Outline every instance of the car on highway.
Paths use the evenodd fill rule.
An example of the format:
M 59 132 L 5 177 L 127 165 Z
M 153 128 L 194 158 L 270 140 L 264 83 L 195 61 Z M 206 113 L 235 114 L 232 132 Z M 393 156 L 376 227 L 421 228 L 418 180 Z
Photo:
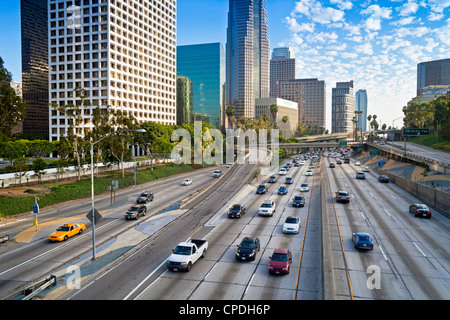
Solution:
M 277 177 L 273 175 L 269 177 L 268 183 L 276 183 L 277 181 Z
M 288 216 L 285 221 L 282 229 L 284 234 L 297 234 L 299 233 L 300 225 L 300 221 L 299 217 L 295 216 Z
M 147 207 L 145 205 L 141 204 L 137 205 L 135 205 L 129 208 L 125 214 L 125 219 L 128 220 L 134 219 L 136 220 L 141 216 L 145 216 L 147 211 Z
M 187 186 L 192 184 L 192 180 L 191 178 L 187 178 L 182 181 L 181 185 L 186 186 Z
M 73 236 L 78 234 L 82 234 L 86 227 L 84 224 L 80 223 L 69 223 L 61 226 L 53 233 L 49 235 L 48 240 L 51 241 L 64 241 Z
M 292 253 L 290 250 L 283 248 L 277 248 L 269 258 L 270 260 L 268 266 L 268 270 L 270 274 L 289 274 L 290 270 L 290 266 L 292 262 Z
M 300 191 L 302 192 L 306 192 L 309 191 L 309 184 L 307 183 L 302 183 L 300 187 Z
M 222 174 L 221 170 L 215 170 L 213 173 L 213 177 L 217 178 L 218 177 Z
M 352 236 L 352 240 L 356 249 L 364 249 L 373 250 L 373 241 L 370 235 L 371 234 L 359 232 L 357 233 L 353 233 Z
M 293 182 L 293 181 L 292 177 L 287 177 L 285 180 L 285 184 L 292 184 Z
M 385 175 L 381 175 L 378 177 L 378 181 L 382 183 L 389 183 L 389 178 Z
M 298 163 L 301 165 L 305 165 L 306 161 L 305 163 L 305 160 L 302 160 Z
M 239 244 L 237 249 L 235 253 L 236 260 L 241 261 L 248 261 L 255 260 L 256 258 L 256 253 L 260 251 L 260 240 L 257 238 L 244 237 L 240 244 Z
M 241 204 L 234 204 L 230 209 L 229 207 L 228 217 L 231 218 L 240 218 L 246 213 L 246 209 L 245 205 Z
M 330 163 L 329 166 L 329 168 L 335 168 L 335 164 L 334 163 Z
M 294 165 L 294 167 L 299 167 L 300 165 L 297 161 Z
M 360 161 L 356 161 L 355 164 L 356 166 L 360 166 L 361 164 L 361 162 Z
M 258 210 L 258 215 L 261 216 L 273 216 L 276 210 L 276 205 L 274 201 L 270 200 L 265 200 L 261 205 L 259 209 Z
M 305 174 L 305 176 L 312 176 L 313 174 L 312 170 L 307 170 Z
M 336 164 L 342 164 L 342 161 L 338 159 L 337 161 L 336 159 Z
M 286 168 L 281 168 L 279 172 L 277 173 L 280 175 L 287 175 L 287 171 Z
M 409 207 L 409 212 L 414 214 L 415 217 L 422 217 L 431 218 L 431 211 L 426 204 L 411 204 Z
M 256 190 L 256 193 L 259 194 L 265 194 L 267 191 L 267 186 L 264 184 L 262 184 L 258 186 Z
M 349 203 L 350 201 L 350 196 L 348 192 L 346 191 L 336 191 L 336 202 L 340 202 Z
M 368 167 L 364 166 L 363 168 L 363 172 L 370 172 L 370 169 Z
M 357 172 L 356 175 L 356 179 L 365 179 L 365 174 L 362 172 Z
M 288 189 L 284 186 L 280 186 L 278 189 L 278 195 L 287 195 L 288 191 Z
M 153 201 L 154 197 L 153 193 L 148 191 L 146 192 L 141 193 L 139 197 L 138 197 L 136 201 L 138 204 L 143 203 L 147 203 L 149 201 Z
M 301 196 L 294 196 L 293 201 L 293 207 L 304 207 L 305 203 L 305 197 Z
M 189 241 L 179 243 L 176 248 L 172 250 L 172 253 L 167 260 L 166 265 L 169 270 L 176 271 L 182 270 L 188 272 L 191 270 L 192 265 L 200 259 L 205 257 L 209 245 L 207 240 L 190 239 Z

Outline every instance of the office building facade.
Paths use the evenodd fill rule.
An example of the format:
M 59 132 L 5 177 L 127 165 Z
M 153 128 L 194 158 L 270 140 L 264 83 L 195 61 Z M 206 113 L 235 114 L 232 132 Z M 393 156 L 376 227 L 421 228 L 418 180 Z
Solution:
M 176 0 L 149 1 L 135 0 L 124 1 L 112 0 L 80 0 L 76 1 L 48 0 L 49 34 L 49 103 L 57 105 L 80 104 L 80 98 L 74 94 L 75 87 L 86 89 L 88 106 L 82 108 L 83 124 L 76 132 L 81 135 L 92 127 L 91 119 L 93 110 L 97 107 L 120 110 L 126 115 L 135 117 L 139 123 L 150 121 L 165 124 L 176 124 Z M 51 140 L 58 140 L 66 134 L 69 125 L 67 117 L 52 108 L 49 111 L 50 125 L 49 132 Z
M 417 95 L 419 95 L 419 89 L 426 87 L 440 85 L 450 85 L 450 57 L 449 59 L 445 59 L 425 62 L 419 63 L 417 67 Z
M 360 131 L 362 130 L 363 132 L 367 131 L 367 127 L 368 107 L 368 99 L 367 92 L 365 89 L 361 89 L 356 92 L 356 111 L 360 112 L 361 110 L 363 114 L 356 114 L 358 123 L 358 127 Z
M 192 82 L 189 78 L 182 76 L 177 76 L 177 125 L 180 125 L 192 123 L 193 119 L 193 99 Z
M 278 97 L 277 84 L 281 81 L 294 80 L 296 72 L 296 63 L 295 59 L 288 58 L 286 57 L 290 57 L 289 51 L 285 51 L 286 48 L 276 48 L 273 52 L 273 56 L 270 62 L 270 97 Z M 276 51 L 276 49 L 284 49 L 280 50 Z
M 355 115 L 355 103 L 354 88 L 353 81 L 348 82 L 337 82 L 335 88 L 332 88 L 332 133 L 353 133 L 353 124 L 352 120 Z
M 298 122 L 306 124 L 306 127 L 311 126 L 325 129 L 326 125 L 326 85 L 325 81 L 314 78 L 309 79 L 297 79 L 285 81 L 279 81 L 277 85 L 277 93 L 278 97 L 292 101 L 298 102 Z
M 23 99 L 27 105 L 26 110 L 26 117 L 23 122 L 21 130 L 25 133 L 37 133 L 43 138 L 48 136 L 49 128 L 49 95 L 48 38 L 48 0 L 21 0 L 20 4 L 21 16 L 21 34 L 22 56 L 22 87 Z
M 269 96 L 269 77 L 270 69 L 269 64 L 270 54 L 267 19 L 266 0 L 229 0 L 228 26 L 227 31 L 226 58 L 226 105 L 233 105 L 238 120 L 242 116 L 254 118 L 255 114 L 255 99 L 260 98 L 264 98 Z
M 271 122 L 276 122 L 280 131 L 281 135 L 286 138 L 290 138 L 293 137 L 298 125 L 298 103 L 284 99 L 271 97 L 269 98 L 261 98 L 255 100 L 255 118 L 258 119 L 266 114 L 268 115 Z M 270 107 L 274 104 L 276 104 L 278 108 L 276 115 L 272 114 Z M 283 122 L 283 117 L 287 116 L 287 122 Z
M 206 44 L 185 45 L 177 47 L 177 75 L 188 77 L 192 82 L 192 86 L 193 98 L 192 102 L 193 106 L 193 113 L 203 115 L 207 122 L 219 129 L 224 126 L 224 96 L 225 72 L 225 55 L 223 46 L 219 43 L 210 43 Z

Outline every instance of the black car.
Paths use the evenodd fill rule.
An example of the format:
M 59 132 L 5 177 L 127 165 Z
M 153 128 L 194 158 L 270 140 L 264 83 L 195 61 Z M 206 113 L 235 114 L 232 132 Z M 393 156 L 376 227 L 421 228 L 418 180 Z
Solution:
M 244 214 L 246 213 L 246 209 L 244 205 L 240 204 L 235 204 L 229 209 L 228 216 L 230 218 L 239 218 Z
M 140 203 L 147 203 L 149 201 L 153 201 L 154 197 L 153 193 L 151 192 L 144 192 L 137 198 L 136 202 L 139 204 Z
M 257 194 L 265 194 L 267 192 L 267 188 L 266 185 L 262 184 L 263 185 L 259 185 L 256 191 Z
M 135 219 L 137 220 L 140 216 L 145 216 L 147 209 L 147 208 L 145 205 L 141 204 L 139 205 L 135 205 L 129 208 L 125 215 L 125 218 L 126 220 Z
M 330 163 L 329 166 L 329 168 L 335 168 L 335 164 L 334 163 Z
M 305 203 L 305 198 L 302 196 L 295 196 L 293 200 L 293 207 L 304 207 Z
M 422 217 L 431 218 L 431 210 L 424 204 L 411 204 L 409 208 L 410 213 L 414 213 L 414 216 L 417 217 Z
M 238 248 L 236 251 L 236 260 L 244 261 L 255 260 L 257 251 L 260 251 L 260 240 L 257 238 L 253 238 L 245 237 L 238 246 Z
M 270 176 L 268 182 L 271 183 L 276 183 L 277 181 L 277 180 L 276 176 L 272 175 L 274 176 Z
M 385 183 L 389 183 L 389 178 L 385 175 L 380 175 L 378 179 L 379 182 Z
M 350 196 L 348 192 L 346 191 L 337 191 L 336 194 L 336 202 L 340 202 L 349 203 L 350 201 Z
M 293 179 L 291 177 L 287 177 L 285 180 L 285 183 L 288 184 L 292 184 L 293 183 Z

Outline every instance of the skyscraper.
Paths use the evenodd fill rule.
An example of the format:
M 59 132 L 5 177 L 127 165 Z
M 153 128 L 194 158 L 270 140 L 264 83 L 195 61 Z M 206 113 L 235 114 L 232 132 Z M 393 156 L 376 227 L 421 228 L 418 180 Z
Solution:
M 176 124 L 176 0 L 166 1 L 150 1 L 134 0 L 122 1 L 104 0 L 100 1 L 86 0 L 71 1 L 61 0 L 50 0 L 49 5 L 49 64 L 50 72 L 49 97 L 50 103 L 61 106 L 69 104 L 79 104 L 80 100 L 74 93 L 74 88 L 82 88 L 86 90 L 88 100 L 90 105 L 83 110 L 83 126 L 77 131 L 81 134 L 92 127 L 91 118 L 94 110 L 97 106 L 121 111 L 126 115 L 135 117 L 139 123 L 149 121 L 164 124 Z M 65 115 L 50 108 L 50 140 L 58 140 L 66 134 L 69 123 Z
M 291 80 L 295 79 L 296 67 L 296 63 L 295 59 L 291 59 L 290 56 L 289 48 L 275 48 L 273 51 L 273 55 L 270 61 L 270 97 L 277 97 L 277 84 L 281 81 Z
M 255 99 L 260 98 L 264 98 L 269 96 L 269 44 L 266 5 L 266 0 L 229 0 L 228 26 L 227 31 L 226 58 L 226 105 L 232 105 L 235 109 L 236 119 L 243 116 L 253 118 L 255 115 Z
M 361 115 L 357 114 L 358 126 L 359 129 L 363 131 L 363 132 L 367 130 L 368 105 L 368 101 L 367 92 L 365 89 L 361 89 L 356 92 L 356 111 L 362 111 Z
M 23 133 L 38 133 L 45 137 L 48 137 L 49 127 L 49 102 L 48 93 L 49 89 L 48 44 L 48 21 L 47 0 L 21 0 L 21 32 L 22 54 L 22 86 L 23 98 L 27 105 L 26 112 L 26 117 L 23 123 Z
M 450 85 L 450 59 L 441 59 L 443 60 L 438 60 L 419 63 L 417 67 L 417 95 L 419 95 L 420 89 L 425 87 L 437 85 Z
M 225 81 L 225 55 L 223 47 L 221 43 L 209 43 L 205 44 L 185 45 L 177 47 L 177 75 L 187 77 L 192 81 L 193 101 L 192 99 L 193 108 L 192 112 L 196 114 L 202 114 L 208 117 L 208 122 L 219 129 L 223 126 L 224 119 L 223 118 L 224 111 L 223 100 L 224 95 L 223 88 Z
M 353 133 L 353 124 L 352 119 L 355 115 L 355 97 L 353 91 L 353 81 L 348 82 L 337 82 L 335 88 L 332 88 L 332 133 Z

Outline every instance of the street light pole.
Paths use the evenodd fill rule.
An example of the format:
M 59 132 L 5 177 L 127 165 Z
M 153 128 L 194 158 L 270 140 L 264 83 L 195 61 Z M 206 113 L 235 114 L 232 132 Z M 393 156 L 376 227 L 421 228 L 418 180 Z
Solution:
M 118 132 L 146 132 L 146 130 L 144 129 L 139 129 L 135 130 L 117 130 L 108 134 L 97 141 L 93 143 L 91 143 L 91 148 L 90 152 L 91 158 L 91 203 L 92 225 L 92 247 L 93 245 L 92 254 L 93 255 L 92 260 L 96 260 L 96 255 L 95 232 L 95 212 L 94 214 L 95 209 L 94 186 L 94 166 L 93 157 L 94 151 L 93 149 L 95 144 L 96 144 L 113 134 L 117 133 Z

